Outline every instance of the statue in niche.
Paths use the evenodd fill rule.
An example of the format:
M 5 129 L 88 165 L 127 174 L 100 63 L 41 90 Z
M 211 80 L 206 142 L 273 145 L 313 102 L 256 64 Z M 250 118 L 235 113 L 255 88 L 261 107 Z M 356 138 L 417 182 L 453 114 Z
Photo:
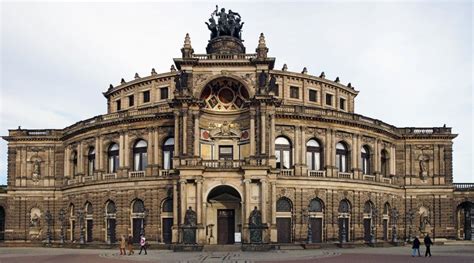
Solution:
M 419 229 L 422 234 L 430 233 L 432 228 L 431 225 L 429 212 L 425 207 L 421 207 L 419 212 L 420 216 L 419 221 L 420 219 L 419 225 Z
M 188 226 L 196 226 L 197 224 L 197 217 L 196 212 L 192 210 L 192 206 L 191 208 L 190 206 L 186 212 L 185 217 L 184 224 Z
M 40 226 L 40 219 L 41 213 L 39 209 L 37 208 L 35 208 L 31 210 L 30 217 L 30 227 L 35 228 L 39 228 Z
M 254 209 L 250 214 L 249 221 L 250 239 L 250 243 L 262 243 L 262 230 L 263 226 L 262 221 L 262 216 L 261 211 L 258 210 L 256 206 Z
M 274 92 L 272 93 L 276 94 L 278 88 L 278 84 L 276 82 L 276 77 L 273 75 L 271 75 L 269 83 L 269 92 Z
M 267 77 L 267 73 L 266 73 L 262 70 L 260 74 L 259 72 L 258 80 L 259 88 L 264 88 L 266 86 L 268 75 Z
M 422 155 L 419 158 L 419 162 L 420 178 L 423 180 L 425 180 L 428 174 L 428 167 L 427 169 L 428 164 L 428 160 L 429 160 L 426 156 Z
M 38 182 L 40 174 L 40 162 L 39 160 L 35 160 L 33 164 L 32 175 L 32 179 L 34 183 Z

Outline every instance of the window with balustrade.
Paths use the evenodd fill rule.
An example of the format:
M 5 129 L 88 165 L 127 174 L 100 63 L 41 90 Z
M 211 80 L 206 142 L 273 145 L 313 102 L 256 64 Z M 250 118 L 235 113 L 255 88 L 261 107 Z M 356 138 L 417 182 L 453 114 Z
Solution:
M 348 146 L 343 142 L 339 142 L 336 146 L 336 166 L 339 172 L 348 172 L 349 170 L 348 163 L 348 159 L 349 153 Z
M 163 169 L 168 170 L 173 168 L 172 160 L 174 151 L 174 139 L 175 138 L 171 137 L 167 139 L 166 139 L 164 143 L 162 148 L 163 164 Z
M 389 176 L 389 160 L 387 151 L 384 148 L 381 152 L 380 158 L 381 174 L 386 177 Z
M 88 172 L 88 176 L 92 176 L 94 172 L 95 168 L 95 149 L 94 147 L 90 147 L 88 151 L 88 157 L 87 155 L 88 161 L 88 166 L 87 170 Z
M 279 169 L 290 169 L 292 164 L 292 146 L 290 142 L 287 138 L 281 136 L 276 138 L 275 143 L 276 168 Z
M 366 145 L 361 148 L 361 165 L 362 173 L 366 175 L 369 175 L 371 171 L 370 170 L 370 150 L 368 146 Z
M 133 167 L 134 171 L 143 171 L 146 169 L 147 165 L 147 143 L 145 140 L 141 139 L 137 141 L 136 142 L 133 148 Z
M 72 168 L 72 174 L 74 177 L 77 173 L 78 159 L 77 151 L 73 151 L 71 160 Z
M 322 156 L 322 147 L 320 143 L 315 139 L 310 139 L 306 144 L 306 162 L 309 170 L 321 170 L 321 164 L 323 163 Z
M 108 151 L 108 172 L 111 173 L 116 173 L 119 166 L 119 148 L 118 144 L 114 143 L 113 143 L 109 146 Z

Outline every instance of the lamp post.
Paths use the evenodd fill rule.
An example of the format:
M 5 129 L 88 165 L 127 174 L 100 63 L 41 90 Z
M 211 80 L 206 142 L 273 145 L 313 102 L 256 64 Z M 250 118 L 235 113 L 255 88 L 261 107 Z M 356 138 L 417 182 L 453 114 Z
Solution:
M 392 242 L 394 243 L 398 242 L 397 233 L 397 224 L 398 216 L 399 216 L 398 212 L 396 208 L 393 208 L 391 212 L 392 212 L 393 225 L 392 230 Z
M 52 227 L 52 220 L 53 220 L 51 212 L 48 209 L 45 214 L 45 218 L 47 225 L 47 236 L 46 240 L 47 244 L 51 244 L 52 238 L 51 225 Z
M 411 242 L 412 236 L 412 225 L 415 214 L 413 210 L 411 209 L 407 212 L 406 216 L 406 220 L 407 219 L 409 223 L 408 228 L 409 226 L 408 237 L 407 242 Z
M 376 242 L 376 235 L 377 227 L 376 229 L 378 214 L 378 209 L 375 207 L 373 207 L 371 211 L 371 238 L 370 242 L 371 244 L 375 244 Z
M 84 226 L 84 211 L 80 210 L 78 212 L 79 221 L 80 235 L 80 244 L 85 244 L 85 240 L 84 231 L 85 227 Z
M 61 208 L 59 212 L 60 227 L 60 243 L 64 243 L 65 241 L 65 235 L 64 231 L 65 221 L 65 216 L 66 212 L 65 212 L 64 208 Z

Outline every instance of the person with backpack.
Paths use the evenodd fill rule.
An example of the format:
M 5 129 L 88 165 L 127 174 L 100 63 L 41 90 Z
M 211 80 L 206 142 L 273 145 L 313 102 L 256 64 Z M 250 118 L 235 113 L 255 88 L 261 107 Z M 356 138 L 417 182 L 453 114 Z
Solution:
M 412 257 L 415 257 L 416 253 L 417 252 L 418 252 L 418 256 L 421 257 L 419 247 L 420 249 L 420 242 L 418 238 L 418 236 L 416 236 L 413 242 L 412 249 Z

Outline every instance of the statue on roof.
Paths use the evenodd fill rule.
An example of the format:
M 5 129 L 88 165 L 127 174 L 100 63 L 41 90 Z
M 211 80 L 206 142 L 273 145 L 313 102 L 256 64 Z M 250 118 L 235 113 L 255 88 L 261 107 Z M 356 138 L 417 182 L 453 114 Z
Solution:
M 241 22 L 241 17 L 239 13 L 230 10 L 226 13 L 225 7 L 219 11 L 217 4 L 216 6 L 216 10 L 212 13 L 209 19 L 209 23 L 205 22 L 211 32 L 211 39 L 222 36 L 229 36 L 237 38 L 241 40 L 241 32 L 244 22 Z M 215 22 L 217 17 L 217 23 Z

